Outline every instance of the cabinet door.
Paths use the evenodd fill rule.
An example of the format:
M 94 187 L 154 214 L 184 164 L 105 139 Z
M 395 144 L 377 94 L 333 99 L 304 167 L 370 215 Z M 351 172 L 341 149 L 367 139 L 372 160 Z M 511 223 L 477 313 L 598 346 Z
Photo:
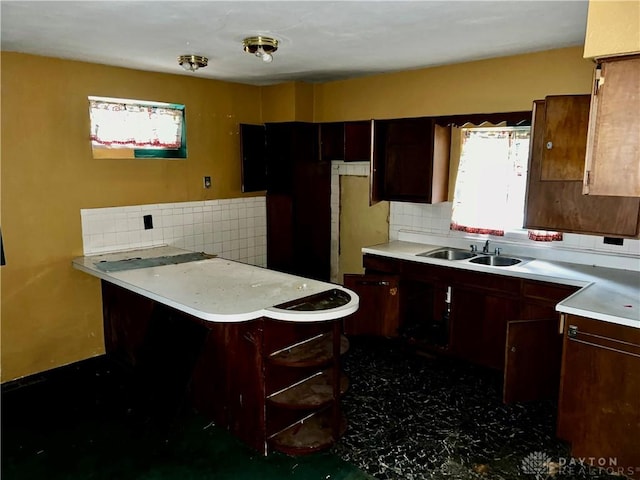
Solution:
M 545 114 L 544 131 L 540 180 L 545 181 L 551 181 L 582 180 L 585 156 L 589 106 L 590 99 L 589 95 L 568 95 L 566 96 L 548 96 L 545 100 Z
M 637 237 L 640 212 L 640 198 L 589 196 L 582 195 L 582 181 L 575 178 L 575 166 L 564 168 L 564 155 L 555 155 L 554 149 L 561 148 L 554 146 L 563 145 L 561 151 L 583 149 L 586 143 L 586 121 L 589 109 L 589 95 L 577 95 L 564 98 L 560 101 L 557 97 L 547 97 L 546 101 L 535 101 L 533 112 L 532 139 L 530 151 L 527 192 L 525 210 L 525 228 L 628 237 Z M 547 149 L 546 141 L 547 123 L 555 125 L 551 149 Z M 582 120 L 566 119 L 566 115 L 581 116 Z M 566 131 L 562 128 L 566 121 L 570 127 Z M 547 101 L 551 103 L 552 107 L 547 111 Z M 563 173 L 567 173 L 567 179 L 562 179 Z
M 319 123 L 320 153 L 322 161 L 344 160 L 345 144 L 345 126 L 344 122 Z
M 616 458 L 618 467 L 625 467 L 624 473 L 638 478 L 640 472 L 625 468 L 640 466 L 640 374 L 640 329 L 569 315 L 564 339 L 561 384 L 558 415 L 558 436 L 572 443 L 572 457 Z
M 322 161 L 341 160 L 346 162 L 365 161 L 370 161 L 371 155 L 371 121 L 352 121 L 350 122 L 337 122 L 323 123 L 319 124 L 320 142 L 320 153 Z
M 359 161 L 370 161 L 371 157 L 371 151 L 372 147 L 371 142 L 372 134 L 371 121 L 354 121 L 344 123 L 344 135 L 345 139 L 344 150 L 344 159 L 346 162 Z
M 558 391 L 562 338 L 558 330 L 558 318 L 551 318 L 546 319 L 510 321 L 507 326 L 507 335 L 505 349 L 505 363 L 503 393 L 503 401 L 507 403 L 528 401 L 546 398 L 555 398 Z
M 266 123 L 267 180 L 267 190 L 272 193 L 292 193 L 294 184 L 294 165 L 301 162 L 319 162 L 319 156 L 317 124 L 298 122 L 285 122 L 283 123 Z
M 604 195 L 634 197 L 640 197 L 640 55 L 628 58 L 622 57 L 603 60 L 596 68 L 589 123 L 589 131 L 584 179 L 584 193 L 592 195 Z
M 438 126 L 433 118 L 404 118 L 406 119 L 382 120 L 373 122 L 374 135 L 372 160 L 371 191 L 371 199 L 372 203 L 382 200 L 390 200 L 431 203 L 447 201 L 449 152 L 450 146 L 450 128 Z
M 266 142 L 265 129 L 264 125 L 258 125 L 240 124 L 241 157 L 242 191 L 247 192 L 262 191 L 267 189 L 267 173 Z
M 385 275 L 367 274 L 363 275 L 351 274 L 344 274 L 344 285 L 358 294 L 359 298 L 359 310 L 344 320 L 344 330 L 346 335 L 367 335 L 393 337 L 398 335 L 400 308 L 400 297 L 398 277 L 393 275 Z

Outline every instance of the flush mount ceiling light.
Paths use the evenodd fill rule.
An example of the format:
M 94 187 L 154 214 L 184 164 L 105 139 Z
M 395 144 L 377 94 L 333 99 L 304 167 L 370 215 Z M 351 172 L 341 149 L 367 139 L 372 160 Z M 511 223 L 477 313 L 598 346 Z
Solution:
M 193 55 L 182 55 L 178 57 L 178 62 L 185 70 L 193 72 L 208 65 L 208 58 L 203 56 Z
M 266 63 L 272 62 L 273 58 L 272 54 L 278 49 L 278 40 L 270 37 L 258 36 L 254 37 L 249 37 L 244 39 L 243 42 L 244 51 L 248 53 L 253 54 L 262 59 Z

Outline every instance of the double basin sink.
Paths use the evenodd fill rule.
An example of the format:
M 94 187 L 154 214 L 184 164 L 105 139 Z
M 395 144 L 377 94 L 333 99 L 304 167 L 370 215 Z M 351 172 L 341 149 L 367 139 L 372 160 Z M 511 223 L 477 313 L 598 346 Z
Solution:
M 436 250 L 420 253 L 416 256 L 456 261 L 468 260 L 469 263 L 500 267 L 506 267 L 515 265 L 523 262 L 523 259 L 495 254 L 483 254 L 455 248 L 442 248 Z

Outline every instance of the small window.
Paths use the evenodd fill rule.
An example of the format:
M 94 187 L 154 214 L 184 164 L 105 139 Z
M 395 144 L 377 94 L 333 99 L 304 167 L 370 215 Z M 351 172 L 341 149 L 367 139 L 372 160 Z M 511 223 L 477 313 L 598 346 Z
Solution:
M 186 143 L 185 110 L 184 105 L 123 99 L 98 97 L 89 97 L 89 106 L 91 129 L 90 135 L 94 158 L 186 158 Z
M 461 129 L 461 148 L 460 159 L 454 192 L 451 229 L 474 233 L 504 235 L 505 230 L 521 230 L 523 226 L 524 207 L 527 179 L 527 172 L 530 135 L 530 127 L 474 127 Z

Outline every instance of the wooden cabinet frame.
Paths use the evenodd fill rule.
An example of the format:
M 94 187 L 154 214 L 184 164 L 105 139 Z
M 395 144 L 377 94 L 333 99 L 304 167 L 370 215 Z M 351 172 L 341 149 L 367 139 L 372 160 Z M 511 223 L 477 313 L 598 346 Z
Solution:
M 599 60 L 595 70 L 590 109 L 583 191 L 584 194 L 629 197 L 640 197 L 640 116 L 638 112 L 640 108 L 640 55 L 609 58 Z
M 384 308 L 386 321 L 407 329 L 408 300 L 410 296 L 406 286 L 417 283 L 425 286 L 422 291 L 431 296 L 421 302 L 424 312 L 414 316 L 434 324 L 445 317 L 447 296 L 450 301 L 450 314 L 448 318 L 449 344 L 422 343 L 422 347 L 432 352 L 458 357 L 503 372 L 503 399 L 506 403 L 556 397 L 558 391 L 560 368 L 561 336 L 559 332 L 559 315 L 555 310 L 555 305 L 575 291 L 577 287 L 523 279 L 497 274 L 485 273 L 366 254 L 363 261 L 367 274 L 356 278 L 391 278 L 398 283 L 398 302 L 387 303 Z M 361 310 L 366 309 L 366 296 L 361 298 Z M 414 344 L 420 344 L 420 340 L 413 339 Z
M 640 232 L 640 198 L 600 196 L 582 195 L 582 180 L 576 171 L 576 162 L 580 158 L 574 156 L 573 164 L 566 165 L 567 158 L 563 151 L 586 151 L 587 121 L 589 113 L 589 95 L 573 95 L 569 96 L 552 96 L 534 102 L 533 113 L 532 138 L 530 148 L 528 179 L 525 206 L 525 228 L 636 238 Z M 556 126 L 551 131 L 548 125 Z
M 572 446 L 571 452 L 574 457 L 615 459 L 616 468 L 623 468 L 621 474 L 640 479 L 640 374 L 640 329 L 568 314 L 565 329 L 557 432 L 559 437 L 570 442 Z
M 143 408 L 153 408 L 155 403 L 173 400 L 176 405 L 187 401 L 198 411 L 263 455 L 275 450 L 291 454 L 304 454 L 328 448 L 344 433 L 346 422 L 340 408 L 340 399 L 349 384 L 340 367 L 340 357 L 348 348 L 348 341 L 342 334 L 342 319 L 319 322 L 289 322 L 263 318 L 242 322 L 207 322 L 102 280 L 103 309 L 106 353 L 115 360 L 131 368 L 151 401 Z

